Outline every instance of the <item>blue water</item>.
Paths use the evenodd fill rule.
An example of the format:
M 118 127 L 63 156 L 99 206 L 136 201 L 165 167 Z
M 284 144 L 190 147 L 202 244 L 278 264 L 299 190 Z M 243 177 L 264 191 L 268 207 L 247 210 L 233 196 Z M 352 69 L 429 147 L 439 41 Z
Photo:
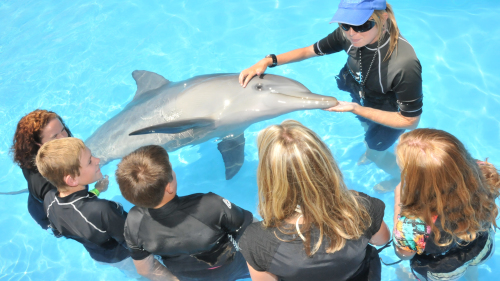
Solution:
M 302 0 L 272 1 L 218 1 L 98 0 L 48 1 L 0 0 L 0 145 L 0 184 L 3 192 L 27 188 L 21 171 L 12 161 L 9 152 L 16 124 L 23 115 L 37 108 L 50 109 L 60 114 L 76 137 L 85 139 L 104 122 L 119 112 L 133 98 L 136 88 L 131 72 L 137 69 L 153 71 L 174 82 L 200 74 L 238 72 L 270 53 L 278 53 L 309 45 L 324 37 L 336 27 L 327 23 L 336 10 L 337 1 Z M 474 156 L 481 159 L 488 157 L 495 165 L 500 166 L 500 79 L 498 47 L 500 43 L 500 4 L 497 0 L 399 1 L 393 3 L 400 29 L 415 49 L 423 67 L 424 109 L 420 126 L 447 130 L 463 141 Z M 349 187 L 382 199 L 386 204 L 385 220 L 392 229 L 393 193 L 378 194 L 371 189 L 375 184 L 390 177 L 373 164 L 359 166 L 355 163 L 364 152 L 363 129 L 351 113 L 332 113 L 316 110 L 292 113 L 252 125 L 246 130 L 245 163 L 239 173 L 230 181 L 225 180 L 222 159 L 213 141 L 171 152 L 171 160 L 178 177 L 180 195 L 212 191 L 255 213 L 257 203 L 256 188 L 256 169 L 257 165 L 256 136 L 259 130 L 287 119 L 296 119 L 315 130 L 330 147 L 344 174 Z M 80 245 L 73 241 L 55 238 L 40 229 L 30 217 L 26 207 L 27 194 L 0 197 L 0 280 L 127 280 L 126 276 L 115 268 L 95 263 Z M 346 61 L 344 53 L 278 67 L 267 72 L 297 79 L 315 93 L 331 95 L 346 101 L 349 96 L 336 88 L 334 77 Z M 479 280 L 499 280 L 500 250 L 491 259 L 479 268 Z M 122 202 L 128 210 L 131 206 L 120 195 L 114 176 L 117 161 L 102 168 L 110 177 L 110 189 L 101 197 Z M 383 268 L 383 280 L 407 280 L 408 263 Z M 380 255 L 386 261 L 396 260 L 390 248 Z

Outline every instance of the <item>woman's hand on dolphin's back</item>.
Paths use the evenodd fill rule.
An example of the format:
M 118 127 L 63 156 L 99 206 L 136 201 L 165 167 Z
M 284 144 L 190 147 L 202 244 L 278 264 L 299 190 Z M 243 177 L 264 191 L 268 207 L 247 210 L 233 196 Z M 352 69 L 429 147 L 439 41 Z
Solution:
M 271 58 L 264 58 L 249 68 L 246 69 L 241 72 L 239 76 L 239 83 L 243 86 L 241 87 L 246 87 L 248 83 L 254 76 L 263 74 L 266 70 L 269 65 L 273 63 Z
M 339 103 L 335 106 L 330 108 L 324 109 L 325 111 L 336 112 L 351 112 L 355 110 L 355 108 L 359 106 L 359 104 L 351 102 L 339 101 L 337 102 Z
M 281 65 L 293 62 L 301 61 L 312 57 L 317 56 L 314 50 L 314 44 L 309 46 L 293 50 L 276 56 L 276 65 Z M 256 75 L 260 75 L 264 73 L 268 67 L 273 64 L 273 60 L 271 57 L 267 57 L 262 59 L 251 67 L 246 69 L 241 72 L 239 78 L 239 83 L 243 86 L 241 87 L 246 87 L 249 81 Z

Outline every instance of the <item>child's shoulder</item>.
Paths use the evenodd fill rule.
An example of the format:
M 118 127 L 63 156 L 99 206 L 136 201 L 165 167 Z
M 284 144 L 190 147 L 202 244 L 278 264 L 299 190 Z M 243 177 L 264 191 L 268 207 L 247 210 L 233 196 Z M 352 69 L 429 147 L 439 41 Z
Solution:
M 51 201 L 55 198 L 57 193 L 57 189 L 52 189 L 50 190 L 46 193 L 46 194 L 44 198 L 44 201 Z
M 89 192 L 88 197 L 82 199 L 81 205 L 87 209 L 92 212 L 107 212 L 111 211 L 120 210 L 122 209 L 122 205 L 120 203 L 113 201 L 105 199 L 99 198 L 95 195 Z

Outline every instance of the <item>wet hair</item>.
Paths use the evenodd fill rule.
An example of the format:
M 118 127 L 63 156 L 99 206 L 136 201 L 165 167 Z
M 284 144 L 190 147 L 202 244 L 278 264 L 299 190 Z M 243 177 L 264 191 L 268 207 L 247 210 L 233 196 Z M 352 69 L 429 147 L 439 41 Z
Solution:
M 486 160 L 482 161 L 477 160 L 476 162 L 477 162 L 482 173 L 486 180 L 487 184 L 490 189 L 492 193 L 498 192 L 500 188 L 500 177 L 499 173 L 497 169 L 493 164 L 489 163 L 486 158 Z
M 498 206 L 494 203 L 499 194 L 500 185 L 496 169 L 489 163 L 482 168 L 469 154 L 462 143 L 454 136 L 444 131 L 433 129 L 416 129 L 401 136 L 396 151 L 398 162 L 402 169 L 401 180 L 401 215 L 410 217 L 419 218 L 432 228 L 437 246 L 446 246 L 453 242 L 473 241 L 479 232 L 487 231 L 491 224 L 496 225 L 496 218 L 498 214 Z M 450 239 L 441 239 L 440 229 L 434 224 L 433 215 L 439 217 L 443 231 L 449 234 Z
M 41 175 L 47 179 L 51 183 L 61 192 L 67 190 L 67 185 L 63 178 L 69 175 L 74 178 L 80 175 L 80 160 L 82 152 L 86 147 L 82 140 L 76 138 L 68 137 L 69 138 L 56 139 L 43 144 L 40 148 L 36 156 L 36 164 Z
M 378 37 L 380 41 L 383 36 L 383 33 L 386 29 L 390 36 L 390 40 L 388 52 L 384 58 L 384 61 L 388 60 L 397 48 L 398 41 L 399 35 L 399 30 L 394 13 L 392 7 L 389 3 L 386 3 L 386 10 L 375 10 L 372 16 L 376 23 L 378 30 Z M 386 23 L 386 27 L 385 29 L 382 23 L 382 18 L 384 13 L 388 13 L 388 18 Z
M 163 198 L 167 184 L 173 181 L 173 177 L 172 168 L 169 161 L 169 156 L 167 152 L 163 147 L 155 145 L 149 145 L 138 149 L 126 156 L 122 160 L 118 165 L 116 172 L 116 179 L 122 194 L 128 201 L 139 207 L 153 208 L 159 205 Z
M 35 158 L 40 148 L 43 130 L 49 122 L 56 118 L 58 119 L 66 130 L 70 138 L 72 135 L 70 131 L 66 126 L 61 117 L 52 111 L 38 109 L 21 118 L 21 119 L 18 123 L 13 140 L 13 144 L 10 150 L 13 157 L 14 162 L 21 166 L 19 167 L 37 171 L 37 168 L 35 162 Z
M 258 141 L 259 160 L 257 176 L 259 203 L 258 210 L 262 218 L 264 227 L 276 227 L 284 234 L 297 234 L 295 227 L 285 229 L 287 224 L 285 220 L 296 215 L 296 206 L 299 205 L 305 222 L 300 226 L 300 231 L 305 237 L 304 245 L 306 254 L 310 256 L 317 252 L 325 236 L 328 240 L 327 252 L 332 253 L 341 249 L 345 246 L 346 240 L 358 239 L 371 224 L 371 219 L 357 192 L 348 190 L 344 182 L 343 177 L 329 149 L 323 141 L 311 130 L 294 120 L 287 120 L 278 125 L 271 126 L 259 132 Z M 319 241 L 312 241 L 311 234 L 312 226 L 319 230 Z M 315 245 L 311 251 L 311 244 Z

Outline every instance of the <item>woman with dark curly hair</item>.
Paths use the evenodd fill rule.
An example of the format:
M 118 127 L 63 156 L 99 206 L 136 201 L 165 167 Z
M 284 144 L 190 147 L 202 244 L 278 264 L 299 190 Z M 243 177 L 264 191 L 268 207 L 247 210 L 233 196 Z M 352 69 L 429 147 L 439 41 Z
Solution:
M 28 199 L 28 210 L 33 218 L 43 229 L 47 229 L 49 224 L 43 208 L 43 199 L 48 191 L 56 188 L 39 173 L 35 163 L 35 158 L 40 147 L 45 143 L 51 140 L 73 136 L 60 116 L 51 111 L 37 109 L 23 117 L 18 124 L 14 136 L 11 151 L 15 162 L 20 166 L 27 181 L 29 194 Z M 97 194 L 107 189 L 108 182 L 107 178 L 96 185 L 96 189 L 90 191 Z
M 472 158 L 463 145 L 456 137 L 444 131 L 432 129 L 416 129 L 401 136 L 396 151 L 397 159 L 402 172 L 401 183 L 395 190 L 395 220 L 394 237 L 396 253 L 401 259 L 411 259 L 410 265 L 416 277 L 420 280 L 456 280 L 465 275 L 468 268 L 475 270 L 477 266 L 493 255 L 495 239 L 493 229 L 496 225 L 496 218 L 498 214 L 498 207 L 494 200 L 499 196 L 500 180 L 497 169 L 486 161 L 479 161 Z

